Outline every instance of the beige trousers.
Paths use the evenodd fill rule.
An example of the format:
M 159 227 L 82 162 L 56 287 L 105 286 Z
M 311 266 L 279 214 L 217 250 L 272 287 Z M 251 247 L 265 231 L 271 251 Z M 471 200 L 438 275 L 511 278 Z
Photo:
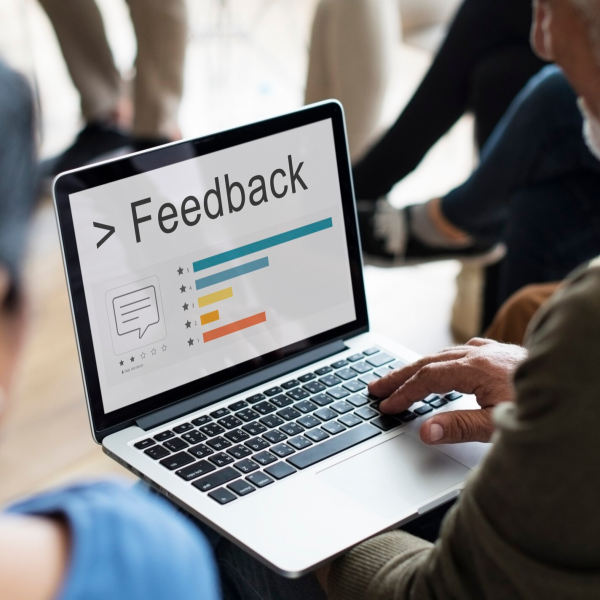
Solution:
M 133 90 L 134 109 L 133 134 L 143 137 L 172 137 L 178 130 L 177 115 L 183 88 L 183 69 L 187 36 L 187 18 L 185 0 L 127 0 L 137 40 L 136 72 Z M 104 117 L 112 112 L 123 97 L 124 89 L 122 78 L 114 63 L 100 12 L 94 0 L 39 0 L 49 17 L 55 30 L 68 68 L 73 81 L 81 96 L 81 109 L 84 118 L 88 121 Z
M 360 157 L 374 141 L 378 131 L 383 101 L 391 70 L 391 59 L 394 47 L 399 40 L 399 16 L 397 0 L 321 0 L 317 8 L 312 30 L 308 73 L 305 97 L 306 104 L 332 98 L 338 99 L 344 105 L 351 157 L 353 161 Z

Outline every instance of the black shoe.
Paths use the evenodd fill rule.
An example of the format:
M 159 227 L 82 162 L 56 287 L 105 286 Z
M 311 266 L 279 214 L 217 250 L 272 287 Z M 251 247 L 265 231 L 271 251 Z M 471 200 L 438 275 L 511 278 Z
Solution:
M 410 208 L 395 209 L 385 200 L 381 200 L 376 203 L 357 201 L 358 220 L 363 254 L 364 264 L 388 268 L 399 266 L 407 266 L 445 260 L 460 260 L 464 262 L 483 266 L 495 263 L 503 257 L 505 250 L 502 244 L 489 244 L 477 242 L 464 248 L 456 248 L 436 247 L 425 244 L 410 233 Z

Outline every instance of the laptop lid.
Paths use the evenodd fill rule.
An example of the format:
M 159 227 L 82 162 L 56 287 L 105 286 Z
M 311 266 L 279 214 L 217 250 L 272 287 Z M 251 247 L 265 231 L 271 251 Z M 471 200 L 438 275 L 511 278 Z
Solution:
M 326 102 L 280 117 L 62 174 L 55 182 L 54 195 L 85 390 L 94 437 L 98 440 L 150 413 L 304 353 L 310 349 L 362 333 L 368 329 L 360 251 L 342 108 L 337 102 Z

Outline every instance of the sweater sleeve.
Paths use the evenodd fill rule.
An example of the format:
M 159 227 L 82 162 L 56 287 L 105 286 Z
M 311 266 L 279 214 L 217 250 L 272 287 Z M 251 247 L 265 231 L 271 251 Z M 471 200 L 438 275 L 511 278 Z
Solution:
M 600 430 L 600 268 L 595 267 L 578 274 L 556 294 L 532 325 L 528 339 L 529 357 L 515 374 L 516 403 L 497 406 L 495 416 L 497 427 L 496 442 L 478 471 L 473 475 L 443 525 L 439 541 L 433 546 L 402 532 L 392 532 L 367 541 L 333 563 L 328 580 L 328 596 L 333 600 L 440 600 L 444 599 L 491 600 L 543 598 L 596 599 L 600 585 L 600 479 L 597 475 L 597 441 Z

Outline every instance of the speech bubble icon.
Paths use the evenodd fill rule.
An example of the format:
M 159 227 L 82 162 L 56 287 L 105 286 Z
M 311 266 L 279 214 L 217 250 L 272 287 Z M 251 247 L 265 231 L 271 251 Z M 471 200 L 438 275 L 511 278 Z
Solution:
M 156 294 L 156 290 L 154 286 L 149 286 L 115 297 L 112 301 L 116 324 L 117 334 L 122 336 L 139 330 L 139 338 L 141 339 L 151 325 L 159 323 L 160 319 Z

